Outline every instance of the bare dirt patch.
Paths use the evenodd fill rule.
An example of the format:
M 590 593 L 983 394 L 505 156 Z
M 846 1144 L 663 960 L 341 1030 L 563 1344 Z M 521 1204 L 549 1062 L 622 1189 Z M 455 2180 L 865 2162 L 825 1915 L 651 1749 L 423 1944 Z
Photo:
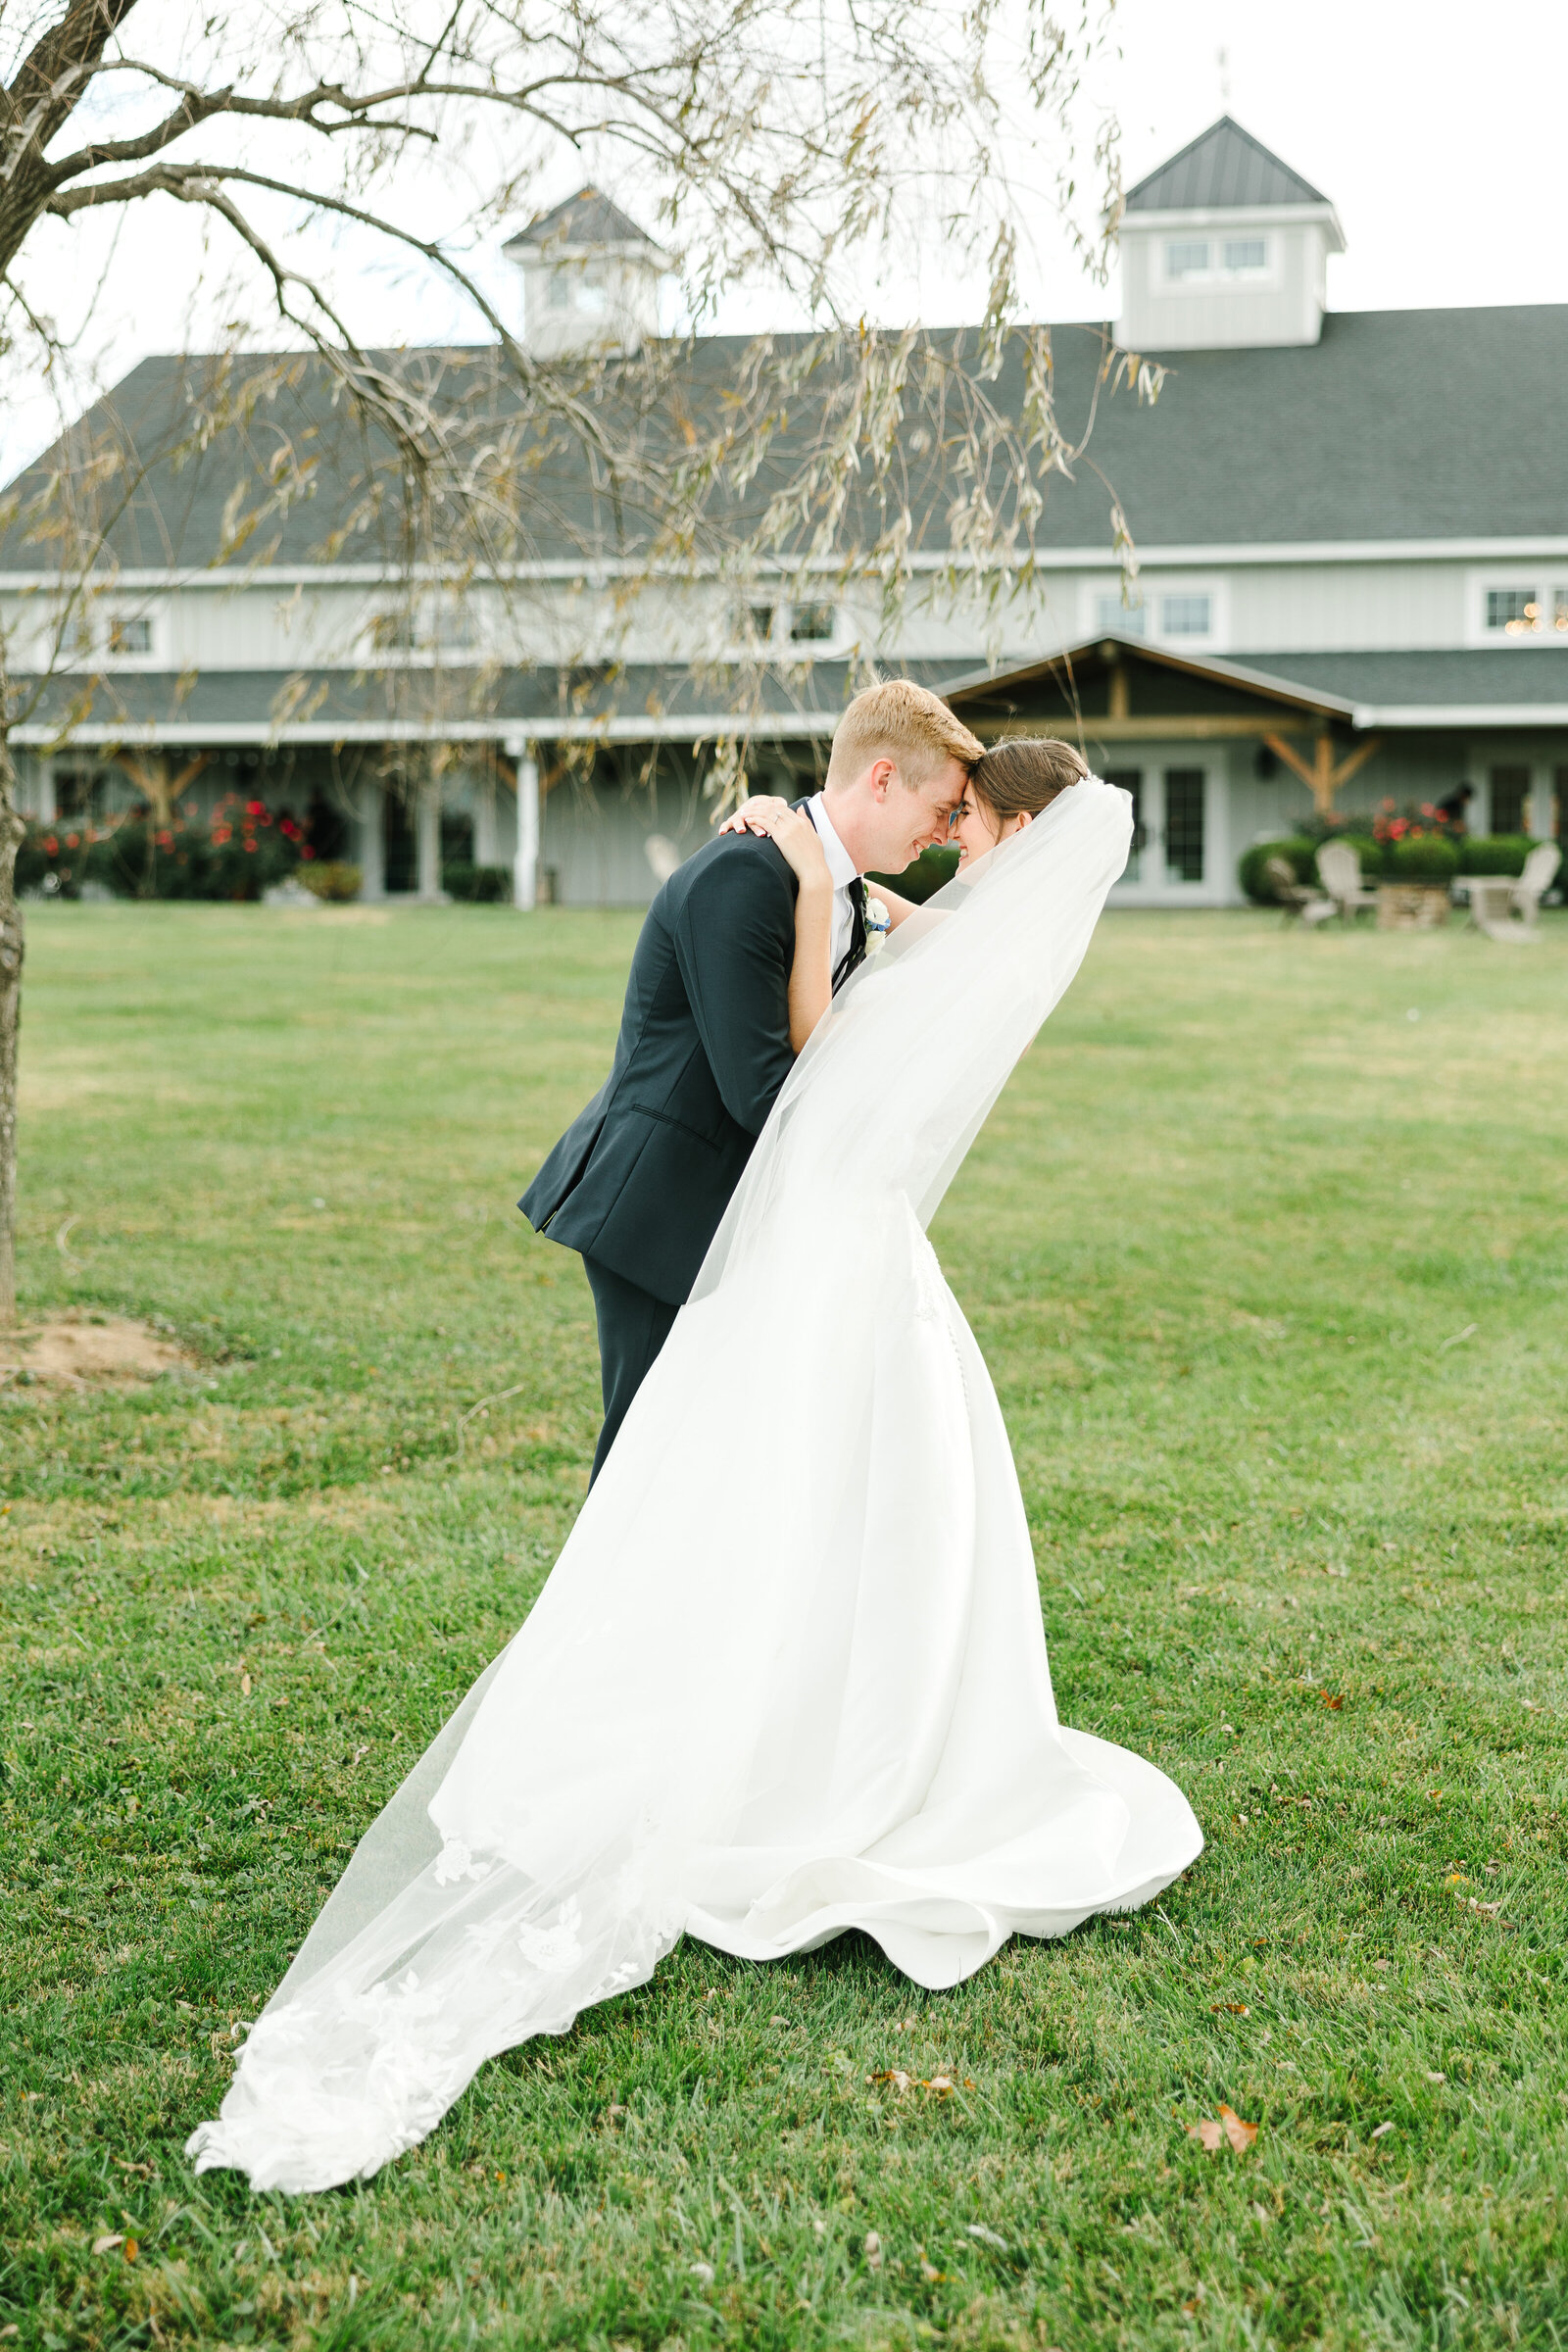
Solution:
M 95 1318 L 61 1316 L 0 1336 L 0 1383 L 24 1379 L 78 1389 L 95 1382 L 146 1379 L 194 1366 L 194 1360 L 174 1341 L 144 1323 L 114 1316 Z

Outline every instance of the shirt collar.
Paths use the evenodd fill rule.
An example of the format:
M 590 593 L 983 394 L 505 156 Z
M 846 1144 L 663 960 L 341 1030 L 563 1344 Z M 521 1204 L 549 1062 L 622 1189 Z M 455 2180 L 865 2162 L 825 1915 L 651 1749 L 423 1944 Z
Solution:
M 846 888 L 858 878 L 858 868 L 842 843 L 826 811 L 823 796 L 819 793 L 808 801 L 808 809 L 822 841 L 831 879 L 836 890 Z

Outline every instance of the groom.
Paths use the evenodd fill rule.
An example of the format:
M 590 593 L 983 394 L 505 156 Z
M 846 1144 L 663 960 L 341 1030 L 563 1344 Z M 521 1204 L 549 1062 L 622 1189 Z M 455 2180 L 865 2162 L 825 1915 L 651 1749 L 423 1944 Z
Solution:
M 780 850 L 766 837 L 745 832 L 717 836 L 679 867 L 654 898 L 633 956 L 611 1077 L 549 1154 L 518 1205 L 537 1230 L 581 1252 L 597 1312 L 605 1417 L 591 1474 L 597 1477 L 632 1399 L 669 1333 L 792 1062 L 787 1006 L 799 882 Z M 834 991 L 865 957 L 864 873 L 903 871 L 926 846 L 944 841 L 982 746 L 935 694 L 897 679 L 867 690 L 849 705 L 834 735 L 825 788 L 804 804 L 821 838 L 834 888 Z

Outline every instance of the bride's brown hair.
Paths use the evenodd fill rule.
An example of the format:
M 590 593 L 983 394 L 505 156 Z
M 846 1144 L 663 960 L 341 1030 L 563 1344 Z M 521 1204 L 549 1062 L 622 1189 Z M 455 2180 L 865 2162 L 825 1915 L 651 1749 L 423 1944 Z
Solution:
M 986 752 L 970 772 L 976 799 L 983 804 L 990 816 L 1002 823 L 1017 815 L 1038 813 L 1068 787 L 1090 775 L 1088 763 L 1071 744 L 1055 738 L 1014 738 L 1002 742 Z

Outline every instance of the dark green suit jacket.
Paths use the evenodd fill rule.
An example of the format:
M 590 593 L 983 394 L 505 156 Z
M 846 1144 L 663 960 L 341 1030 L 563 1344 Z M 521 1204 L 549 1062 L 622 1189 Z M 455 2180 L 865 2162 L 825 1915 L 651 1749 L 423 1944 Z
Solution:
M 519 1204 L 534 1227 L 672 1305 L 684 1301 L 793 1059 L 789 1042 L 788 984 L 794 949 L 797 877 L 770 839 L 743 833 L 716 837 L 678 868 L 654 899 L 633 956 L 612 1068 L 608 1081 L 549 1154 Z

